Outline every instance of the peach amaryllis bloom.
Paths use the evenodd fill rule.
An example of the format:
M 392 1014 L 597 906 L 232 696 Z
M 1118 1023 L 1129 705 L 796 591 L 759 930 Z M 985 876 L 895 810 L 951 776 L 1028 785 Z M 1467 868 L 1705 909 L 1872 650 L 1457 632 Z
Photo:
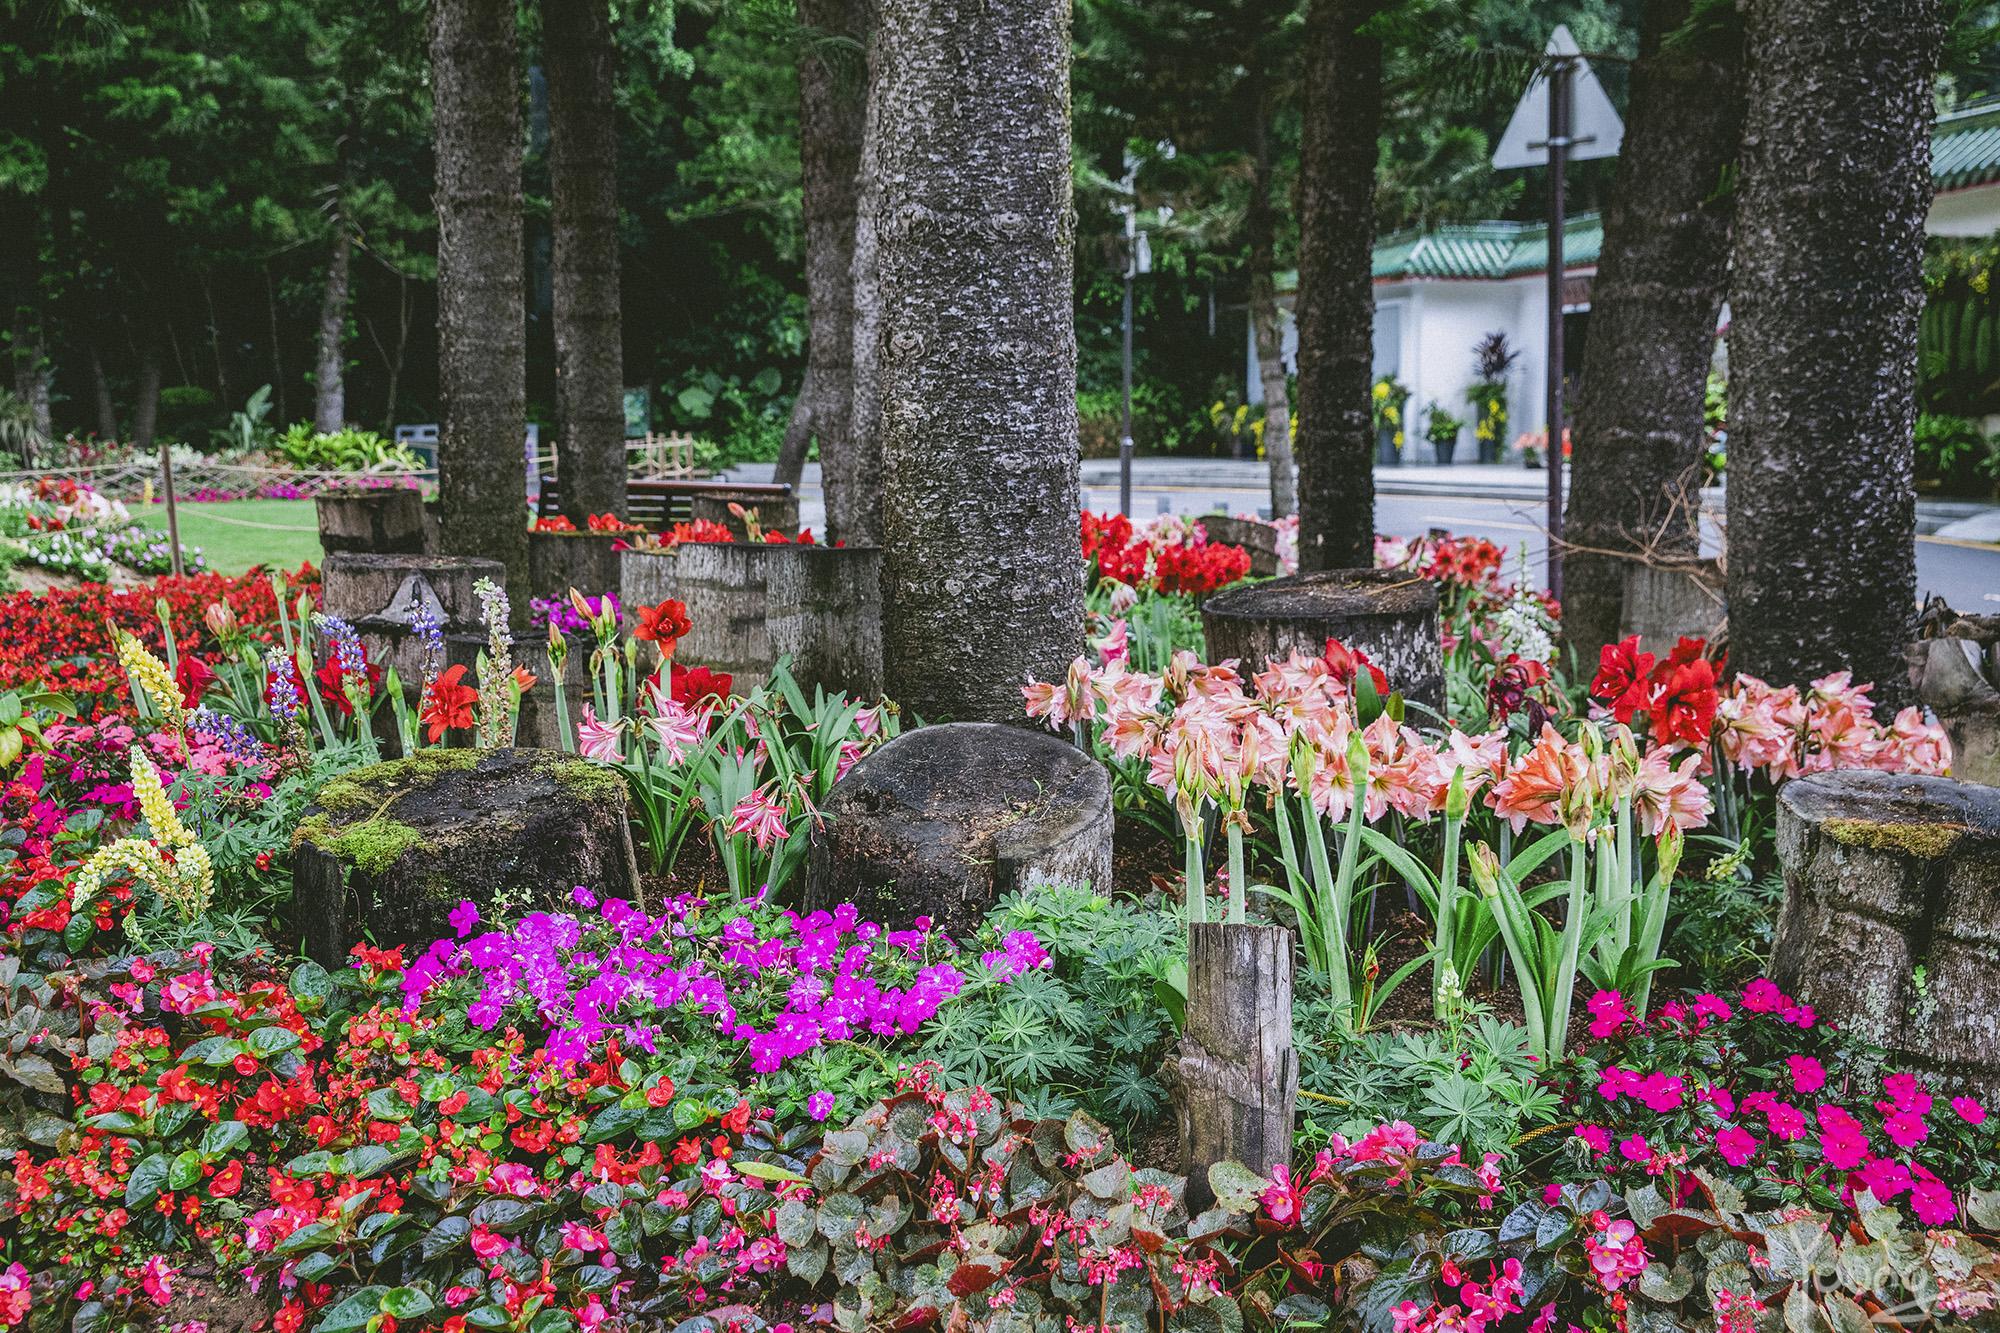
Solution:
M 1024 708 L 1028 716 L 1046 719 L 1051 730 L 1058 731 L 1070 724 L 1088 722 L 1094 717 L 1096 709 L 1091 687 L 1093 672 L 1087 657 L 1078 656 L 1072 663 L 1062 685 L 1030 680 L 1023 686 Z
M 1551 825 L 1566 824 L 1577 806 L 1579 793 L 1586 797 L 1591 783 L 1590 763 L 1582 748 L 1565 740 L 1552 725 L 1545 723 L 1537 740 L 1493 788 L 1489 801 L 1496 814 L 1510 822 L 1518 835 L 1529 822 Z
M 1950 743 L 1941 727 L 1925 720 L 1921 710 L 1913 706 L 1902 709 L 1894 718 L 1883 758 L 1893 758 L 1898 771 L 1937 775 L 1949 772 L 1953 756 Z
M 1642 830 L 1649 836 L 1657 837 L 1668 827 L 1683 832 L 1703 826 L 1714 809 L 1708 791 L 1699 774 L 1701 759 L 1699 754 L 1689 754 L 1676 766 L 1666 748 L 1655 748 L 1641 758 L 1633 779 L 1632 808 Z
M 1740 674 L 1721 698 L 1716 715 L 1716 739 L 1725 762 L 1741 770 L 1768 770 L 1775 779 L 1796 775 L 1796 750 L 1805 712 L 1795 686 L 1776 690 L 1760 679 Z

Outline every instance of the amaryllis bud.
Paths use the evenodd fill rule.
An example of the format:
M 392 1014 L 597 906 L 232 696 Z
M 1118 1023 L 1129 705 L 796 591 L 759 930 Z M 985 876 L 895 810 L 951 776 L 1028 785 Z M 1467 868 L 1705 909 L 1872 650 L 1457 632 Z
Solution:
M 1447 819 L 1463 821 L 1469 812 L 1470 797 L 1467 787 L 1465 771 L 1462 767 L 1454 769 L 1446 794 L 1445 812 Z
M 1684 835 L 1680 828 L 1670 820 L 1662 831 L 1657 841 L 1658 868 L 1657 873 L 1661 883 L 1671 883 L 1684 851 Z
M 1364 794 L 1370 768 L 1370 758 L 1363 732 L 1357 729 L 1349 732 L 1347 750 L 1347 775 L 1358 802 Z
M 1468 850 L 1468 864 L 1473 882 L 1483 896 L 1490 898 L 1496 896 L 1498 889 L 1498 877 L 1501 872 L 1497 856 L 1485 842 L 1475 842 Z
M 225 637 L 235 630 L 237 621 L 233 608 L 225 602 L 218 601 L 208 605 L 203 612 L 203 621 L 207 628 L 218 637 Z
M 576 588 L 572 586 L 568 591 L 568 599 L 571 606 L 579 618 L 589 622 L 593 617 L 593 611 L 584 595 Z

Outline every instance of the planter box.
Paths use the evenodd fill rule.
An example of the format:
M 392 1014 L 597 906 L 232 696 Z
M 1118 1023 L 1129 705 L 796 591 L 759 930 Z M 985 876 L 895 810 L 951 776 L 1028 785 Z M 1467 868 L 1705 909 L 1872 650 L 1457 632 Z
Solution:
M 621 606 L 631 608 L 656 606 L 661 601 L 678 596 L 677 555 L 673 549 L 655 551 L 628 548 L 618 553 L 619 576 L 617 585 Z
M 337 487 L 320 493 L 315 500 L 320 541 L 326 556 L 343 553 L 394 555 L 418 555 L 429 549 L 422 492 L 408 487 L 383 488 Z
M 809 695 L 814 686 L 870 699 L 880 696 L 882 681 L 880 573 L 881 553 L 878 548 L 684 542 L 676 549 L 675 593 L 686 605 L 692 627 L 676 655 L 681 661 L 732 673 L 740 690 L 766 681 L 780 657 L 789 657 L 793 677 Z
M 796 535 L 799 524 L 799 501 L 795 495 L 777 496 L 752 492 L 732 492 L 724 490 L 712 490 L 695 494 L 691 501 L 691 516 L 693 520 L 719 523 L 729 528 L 734 538 L 740 542 L 746 540 L 747 533 L 744 521 L 729 512 L 729 505 L 733 503 L 746 510 L 754 510 L 761 530 L 781 532 L 789 536 Z

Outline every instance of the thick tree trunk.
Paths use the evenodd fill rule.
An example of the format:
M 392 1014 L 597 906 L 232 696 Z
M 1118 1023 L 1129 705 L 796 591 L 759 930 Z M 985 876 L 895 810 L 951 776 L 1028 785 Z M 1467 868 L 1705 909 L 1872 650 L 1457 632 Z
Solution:
M 497 559 L 505 565 L 516 615 L 525 615 L 528 598 L 525 495 L 525 345 L 519 77 L 516 61 L 516 12 L 513 0 L 438 0 L 431 9 L 438 243 L 441 543 L 444 552 Z
M 132 414 L 132 445 L 137 453 L 144 455 L 152 449 L 156 430 L 162 373 L 160 335 L 148 307 L 142 307 L 147 313 L 142 317 L 145 325 L 140 331 L 139 370 L 134 392 L 134 404 Z
M 1080 500 L 1073 282 L 1068 0 L 882 0 L 879 67 L 895 70 L 878 122 L 881 424 L 885 463 L 884 651 L 889 696 L 924 719 L 1019 721 L 1023 678 L 1055 679 L 1082 649 L 1082 600 L 1077 525 Z
M 1940 55 L 1942 21 L 1937 0 L 1751 0 L 1745 7 L 1749 76 L 1734 248 L 1727 579 L 1732 665 L 1778 684 L 1802 682 L 1842 668 L 1875 685 L 1879 702 L 1901 704 L 1910 694 L 1902 658 L 1915 618 L 1913 447 L 1914 396 L 1924 223 L 1934 188 L 1930 172 L 1931 86 Z
M 336 207 L 334 219 L 335 231 L 328 259 L 319 323 L 315 375 L 315 428 L 324 433 L 337 433 L 346 423 L 344 338 L 349 303 L 352 239 L 343 209 Z
M 860 164 L 866 120 L 867 80 L 865 52 L 870 21 L 868 0 L 799 0 L 798 15 L 803 38 L 798 71 L 800 90 L 800 146 L 809 316 L 808 367 L 780 455 L 774 480 L 797 486 L 812 440 L 818 439 L 823 479 L 829 466 L 841 471 L 852 448 L 854 297 L 853 263 Z
M 1373 562 L 1373 430 L 1369 398 L 1373 351 L 1372 237 L 1377 138 L 1382 116 L 1382 47 L 1379 39 L 1358 30 L 1381 10 L 1380 0 L 1313 0 L 1308 26 L 1305 107 L 1299 190 L 1301 232 L 1297 305 L 1298 351 L 1299 562 L 1301 571 L 1370 567 Z
M 550 113 L 549 165 L 553 198 L 553 311 L 559 428 L 556 455 L 563 511 L 580 526 L 591 513 L 626 513 L 626 494 L 615 111 L 613 100 L 615 73 L 608 0 L 542 0 Z
M 1251 194 L 1246 215 L 1246 231 L 1249 248 L 1250 317 L 1253 323 L 1264 417 L 1263 443 L 1269 466 L 1273 518 L 1282 518 L 1296 511 L 1288 382 L 1282 354 L 1282 332 L 1275 283 L 1275 227 L 1271 195 L 1273 168 L 1270 134 L 1271 108 L 1260 78 L 1253 130 L 1253 170 Z
M 882 300 L 879 260 L 880 211 L 883 204 L 882 150 L 884 108 L 897 73 L 888 63 L 879 22 L 869 41 L 869 73 L 857 191 L 850 294 L 853 305 L 850 407 L 845 448 L 822 454 L 822 475 L 830 537 L 852 544 L 879 545 L 884 539 L 884 460 L 881 426 L 880 344 Z
M 1742 127 L 1741 23 L 1727 6 L 1682 37 L 1694 0 L 1647 0 L 1616 191 L 1606 210 L 1604 248 L 1593 290 L 1587 362 L 1577 417 L 1575 454 L 1565 527 L 1563 626 L 1565 640 L 1587 669 L 1618 636 L 1628 553 L 1653 561 L 1687 561 L 1697 557 L 1704 393 L 1726 278 L 1732 199 L 1728 176 L 1736 160 Z
M 48 439 L 52 433 L 50 375 L 39 322 L 34 308 L 23 305 L 15 309 L 12 333 L 14 394 L 29 408 L 30 423 L 41 438 Z
M 118 418 L 109 382 L 105 372 L 100 351 L 94 341 L 89 347 L 89 360 L 97 435 L 100 441 L 110 442 L 118 440 Z

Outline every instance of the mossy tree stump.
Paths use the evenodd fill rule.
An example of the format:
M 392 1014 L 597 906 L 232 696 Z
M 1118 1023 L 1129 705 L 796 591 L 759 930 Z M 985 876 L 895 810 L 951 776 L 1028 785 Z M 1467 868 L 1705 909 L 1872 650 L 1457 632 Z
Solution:
M 325 786 L 293 835 L 295 908 L 308 955 L 328 967 L 338 966 L 357 940 L 419 948 L 450 932 L 449 915 L 461 900 L 471 900 L 490 921 L 507 908 L 566 908 L 572 888 L 582 884 L 602 897 L 633 897 L 640 887 L 623 778 L 608 769 L 552 750 L 434 750 L 357 770 Z
M 1442 709 L 1444 689 L 1443 659 L 1436 587 L 1432 582 L 1406 571 L 1368 569 L 1317 571 L 1234 588 L 1206 599 L 1202 612 L 1209 661 L 1236 659 L 1247 675 L 1298 650 L 1320 655 L 1331 638 L 1362 652 L 1385 674 L 1393 690 L 1434 709 Z
M 807 905 L 821 908 L 852 900 L 867 918 L 904 926 L 923 915 L 957 938 L 969 938 L 996 897 L 1050 880 L 1110 887 L 1113 825 L 1110 778 L 1102 765 L 1052 734 L 989 723 L 955 723 L 921 727 L 900 736 L 861 760 L 833 789 L 824 808 L 825 821 L 813 836 L 807 891 Z
M 1779 792 L 1778 847 L 1787 886 L 1770 968 L 1777 984 L 1853 1034 L 1892 1053 L 1900 1065 L 1926 1072 L 1941 1086 L 1973 1088 L 2000 1097 L 2000 790 L 1942 778 L 1844 770 L 1794 780 Z

